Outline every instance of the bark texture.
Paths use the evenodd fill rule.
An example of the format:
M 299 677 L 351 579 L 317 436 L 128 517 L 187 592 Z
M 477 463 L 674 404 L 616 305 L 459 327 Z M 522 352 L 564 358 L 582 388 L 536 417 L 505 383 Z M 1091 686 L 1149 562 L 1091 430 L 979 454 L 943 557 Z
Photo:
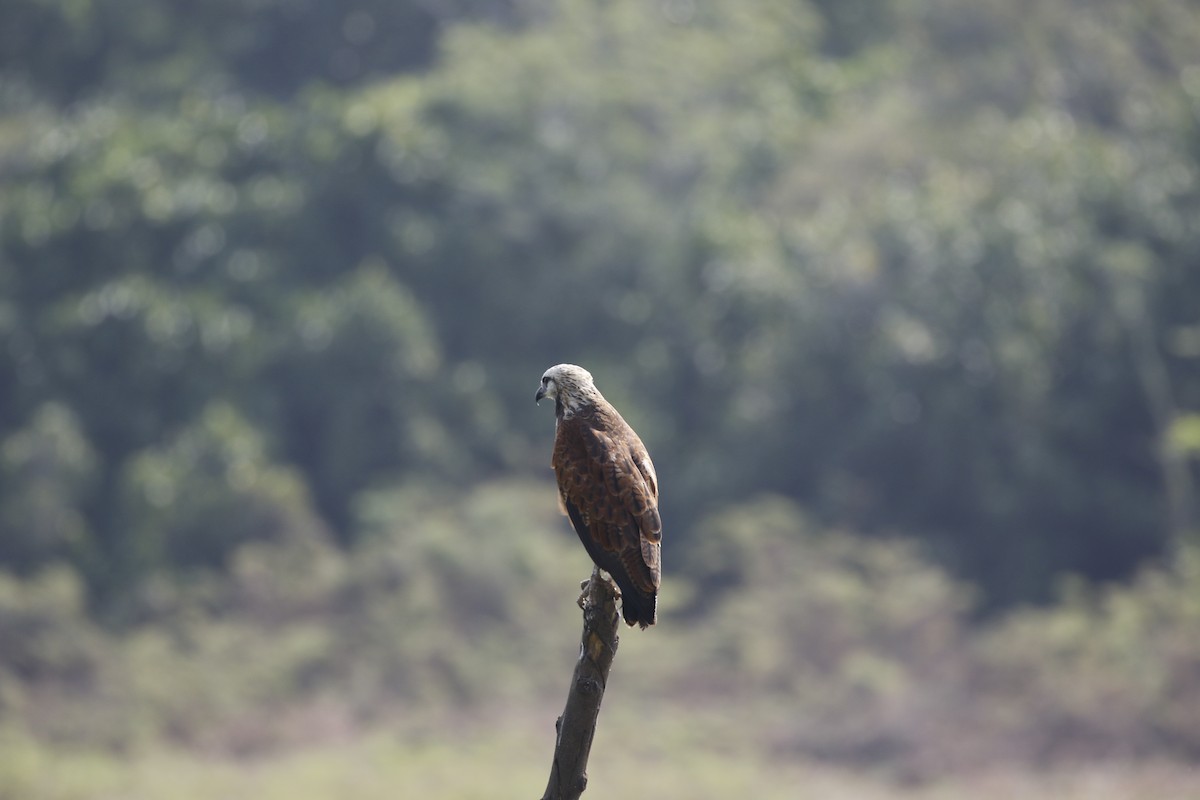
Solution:
M 584 620 L 579 659 L 575 667 L 564 712 L 556 722 L 556 743 L 549 781 L 542 800 L 577 800 L 587 786 L 587 763 L 610 668 L 618 645 L 619 618 L 616 601 L 618 594 L 616 587 L 596 569 L 593 573 L 580 600 Z

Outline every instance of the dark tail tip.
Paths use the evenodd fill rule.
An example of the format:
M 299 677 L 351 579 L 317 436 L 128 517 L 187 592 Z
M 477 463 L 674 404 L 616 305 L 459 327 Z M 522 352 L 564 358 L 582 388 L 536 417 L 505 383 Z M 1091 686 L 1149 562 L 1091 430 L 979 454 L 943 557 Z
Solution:
M 628 591 L 622 591 L 622 614 L 626 623 L 630 626 L 639 625 L 642 630 L 656 623 L 656 595 L 643 595 Z

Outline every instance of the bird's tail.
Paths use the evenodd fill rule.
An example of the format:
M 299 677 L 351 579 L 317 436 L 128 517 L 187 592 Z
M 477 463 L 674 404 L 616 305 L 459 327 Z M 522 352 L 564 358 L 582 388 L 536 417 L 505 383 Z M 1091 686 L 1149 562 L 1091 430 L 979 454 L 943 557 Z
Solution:
M 649 594 L 638 591 L 631 586 L 622 585 L 622 614 L 625 621 L 629 626 L 638 625 L 643 629 L 656 623 L 656 593 Z

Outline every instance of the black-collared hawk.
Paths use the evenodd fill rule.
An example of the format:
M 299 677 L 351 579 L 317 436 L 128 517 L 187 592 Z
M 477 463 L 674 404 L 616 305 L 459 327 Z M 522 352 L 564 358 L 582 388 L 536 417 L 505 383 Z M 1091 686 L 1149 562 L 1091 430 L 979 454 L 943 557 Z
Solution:
M 545 371 L 534 399 L 554 398 L 557 423 L 551 464 L 556 476 L 561 510 L 566 514 L 594 563 L 614 579 L 622 594 L 622 614 L 627 624 L 645 627 L 656 623 L 656 601 L 661 579 L 660 556 L 662 528 L 658 505 L 658 483 L 653 465 L 640 438 L 596 388 L 591 373 L 573 364 L 559 364 Z

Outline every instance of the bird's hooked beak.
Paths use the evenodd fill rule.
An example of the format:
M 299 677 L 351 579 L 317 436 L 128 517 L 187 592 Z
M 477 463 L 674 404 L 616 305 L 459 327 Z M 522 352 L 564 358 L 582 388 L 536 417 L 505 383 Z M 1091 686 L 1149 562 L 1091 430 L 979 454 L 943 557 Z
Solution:
M 544 375 L 541 384 L 535 396 L 535 404 L 540 404 L 540 401 L 548 397 L 553 398 L 557 397 L 557 388 L 553 379 Z

